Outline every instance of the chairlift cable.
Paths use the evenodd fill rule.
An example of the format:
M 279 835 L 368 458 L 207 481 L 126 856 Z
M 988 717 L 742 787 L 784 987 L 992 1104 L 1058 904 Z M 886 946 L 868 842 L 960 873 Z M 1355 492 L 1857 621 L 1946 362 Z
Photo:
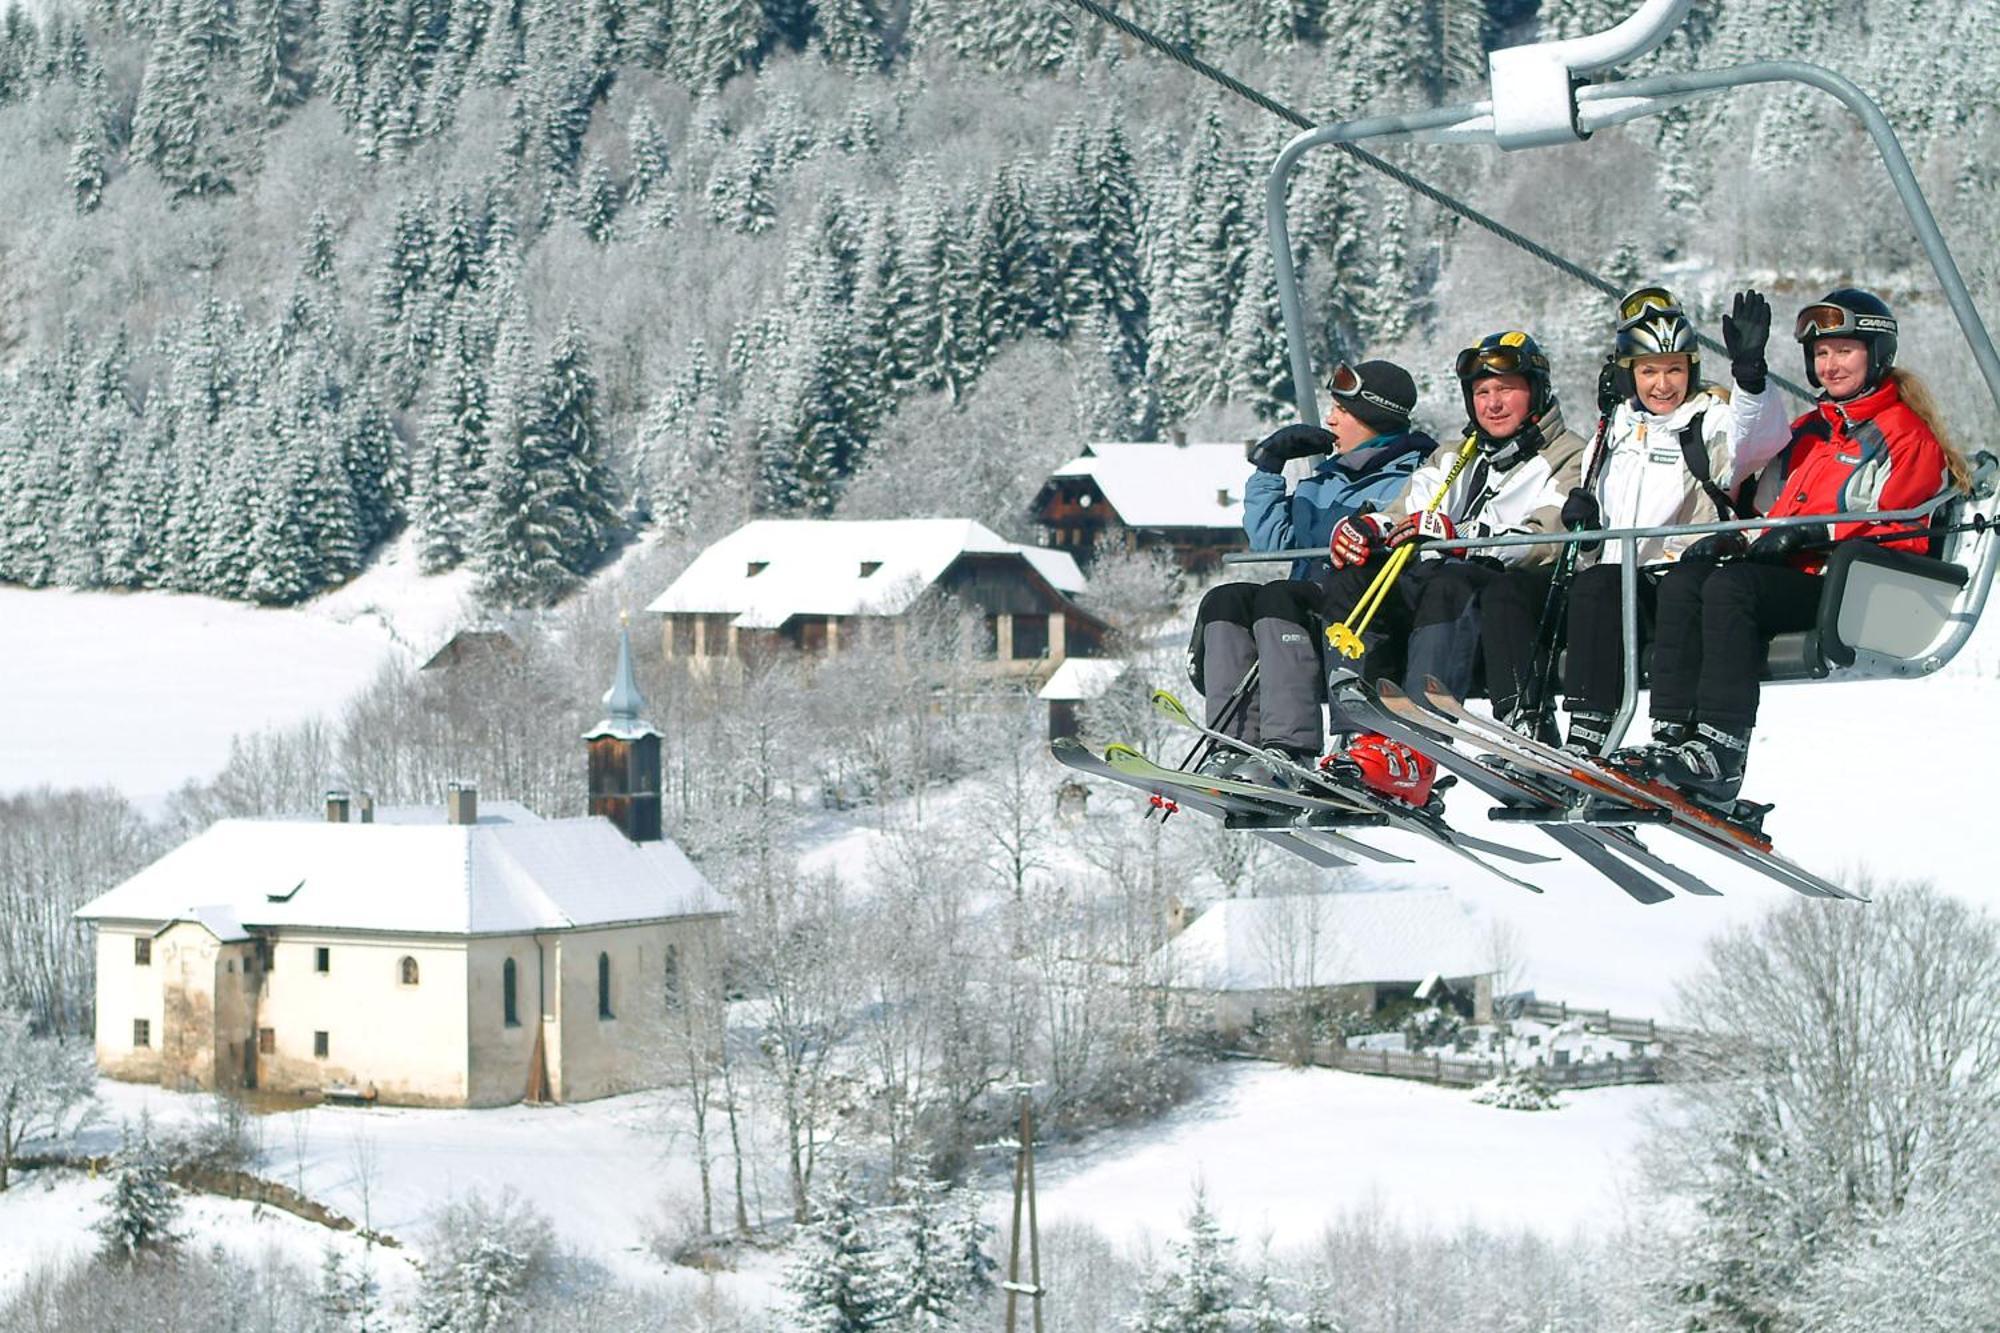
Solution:
M 1354 159 L 1615 301 L 1624 294 L 1621 288 L 1586 267 L 1554 251 L 1404 169 L 1352 143 L 1340 142 L 1333 145 Z M 1319 129 L 1317 122 L 1199 58 L 1190 50 L 1109 9 L 1097 0 L 1064 0 L 1234 94 L 1302 130 Z M 1802 401 L 1813 402 L 1817 395 L 1773 371 L 1767 378 Z M 1696 332 L 1697 340 L 1703 347 L 1726 356 L 1727 348 L 1713 337 Z

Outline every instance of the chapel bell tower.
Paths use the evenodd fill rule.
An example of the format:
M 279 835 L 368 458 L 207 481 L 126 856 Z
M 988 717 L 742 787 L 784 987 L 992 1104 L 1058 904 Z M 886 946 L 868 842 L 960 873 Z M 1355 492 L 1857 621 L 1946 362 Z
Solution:
M 629 632 L 621 617 L 619 652 L 614 682 L 603 698 L 608 715 L 583 736 L 588 746 L 588 813 L 609 818 L 633 843 L 656 842 L 662 838 L 661 781 L 661 734 L 641 717 L 646 703 L 637 686 L 632 666 Z

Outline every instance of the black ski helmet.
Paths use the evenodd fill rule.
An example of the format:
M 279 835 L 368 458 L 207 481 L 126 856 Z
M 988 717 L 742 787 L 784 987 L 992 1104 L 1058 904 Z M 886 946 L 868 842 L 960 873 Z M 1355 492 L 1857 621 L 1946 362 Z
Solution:
M 1869 350 L 1869 373 L 1862 392 L 1873 390 L 1894 363 L 1897 346 L 1898 323 L 1889 307 L 1877 295 L 1855 288 L 1839 288 L 1799 312 L 1794 335 L 1802 345 L 1807 379 L 1814 388 L 1822 388 L 1814 363 L 1815 343 L 1822 337 L 1850 338 L 1863 342 Z
M 1531 394 L 1529 411 L 1532 418 L 1540 419 L 1555 402 L 1549 361 L 1534 339 L 1525 332 L 1511 330 L 1487 335 L 1476 344 L 1461 351 L 1455 360 L 1455 372 L 1461 384 L 1463 402 L 1468 419 L 1473 419 L 1473 386 L 1480 379 L 1507 374 L 1520 374 L 1528 380 Z

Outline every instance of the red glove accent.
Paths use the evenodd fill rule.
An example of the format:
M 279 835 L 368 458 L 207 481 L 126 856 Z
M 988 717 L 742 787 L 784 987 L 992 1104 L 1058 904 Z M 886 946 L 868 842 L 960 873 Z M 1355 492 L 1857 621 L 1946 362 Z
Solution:
M 1376 513 L 1354 515 L 1340 520 L 1332 531 L 1330 542 L 1330 562 L 1337 569 L 1363 564 L 1382 546 L 1391 528 L 1391 521 L 1384 515 Z
M 1455 526 L 1450 518 L 1440 511 L 1420 511 L 1409 515 L 1398 525 L 1390 536 L 1389 545 L 1393 548 L 1413 541 L 1421 543 L 1454 539 L 1457 535 Z

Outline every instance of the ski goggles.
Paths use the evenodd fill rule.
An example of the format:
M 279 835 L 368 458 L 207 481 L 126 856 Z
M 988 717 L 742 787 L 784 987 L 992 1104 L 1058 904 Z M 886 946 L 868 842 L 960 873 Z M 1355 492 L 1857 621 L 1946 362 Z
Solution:
M 1898 322 L 1890 316 L 1856 312 L 1837 304 L 1822 302 L 1805 307 L 1799 314 L 1795 328 L 1795 339 L 1800 342 L 1821 337 L 1848 337 L 1861 338 L 1879 334 L 1896 335 Z
M 1638 288 L 1621 300 L 1618 307 L 1619 329 L 1623 330 L 1652 315 L 1662 313 L 1683 314 L 1680 305 L 1665 288 L 1656 285 Z
M 1344 361 L 1336 365 L 1326 384 L 1327 391 L 1333 398 L 1343 401 L 1358 399 L 1398 417 L 1408 418 L 1413 408 L 1395 402 L 1366 388 L 1356 371 Z
M 1524 347 L 1497 345 L 1466 348 L 1458 354 L 1455 364 L 1456 375 L 1462 382 L 1484 375 L 1507 374 L 1531 375 L 1539 358 L 1537 354 Z

